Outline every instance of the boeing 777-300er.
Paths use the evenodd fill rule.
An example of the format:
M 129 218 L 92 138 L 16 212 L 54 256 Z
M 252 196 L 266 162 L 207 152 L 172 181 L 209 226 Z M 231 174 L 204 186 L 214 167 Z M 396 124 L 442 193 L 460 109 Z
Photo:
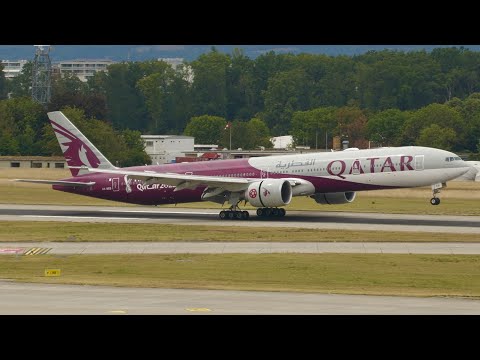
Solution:
M 212 201 L 223 205 L 227 201 L 230 209 L 219 211 L 220 219 L 249 219 L 249 212 L 240 210 L 239 204 L 243 201 L 257 208 L 256 213 L 259 217 L 283 217 L 286 212 L 282 207 L 288 205 L 294 196 L 308 196 L 320 204 L 341 204 L 353 202 L 357 191 L 431 186 L 433 195 L 430 201 L 433 206 L 441 203 L 437 195 L 446 182 L 469 172 L 470 166 L 454 153 L 440 149 L 416 146 L 392 147 L 359 150 L 355 149 L 333 152 L 322 152 L 208 161 L 203 162 L 137 166 L 124 168 L 115 167 L 59 110 L 47 113 L 73 177 L 57 181 L 47 180 L 15 179 L 17 181 L 52 184 L 52 189 L 76 194 L 116 201 L 145 205 L 173 204 L 206 201 Z

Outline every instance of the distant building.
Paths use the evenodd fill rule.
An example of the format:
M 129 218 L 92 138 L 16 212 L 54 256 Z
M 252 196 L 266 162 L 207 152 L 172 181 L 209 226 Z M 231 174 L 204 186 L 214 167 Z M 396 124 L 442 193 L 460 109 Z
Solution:
M 32 156 L 31 156 L 0 156 L 0 168 L 49 168 L 64 169 L 66 166 L 66 161 L 63 156 L 59 157 Z
M 280 136 L 271 138 L 270 140 L 273 144 L 273 148 L 276 149 L 289 149 L 293 147 L 293 136 L 289 135 L 285 136 Z
M 61 61 L 57 63 L 53 64 L 52 68 L 54 73 L 59 73 L 62 75 L 67 73 L 71 73 L 77 76 L 81 81 L 86 82 L 88 78 L 94 76 L 95 73 L 99 71 L 107 71 L 107 67 L 115 63 L 115 62 L 111 60 L 77 59 L 78 60 Z
M 167 135 L 141 135 L 141 137 L 145 143 L 145 150 L 152 160 L 152 164 L 162 164 L 174 162 L 176 157 L 184 156 L 186 152 L 194 152 L 194 137 L 187 136 Z
M 163 61 L 171 65 L 175 70 L 178 65 L 183 63 L 184 59 L 182 58 L 159 58 L 156 60 L 161 61 Z
M 156 60 L 161 61 L 163 61 L 171 65 L 174 70 L 176 70 L 178 66 L 184 62 L 184 58 L 159 58 Z M 194 79 L 193 71 L 192 67 L 188 64 L 185 69 L 184 80 L 190 83 L 193 83 L 193 77 Z
M 27 62 L 27 60 L 15 60 L 17 61 L 2 60 L 1 62 L 4 68 L 3 71 L 5 75 L 5 78 L 10 79 L 14 78 L 15 77 L 22 71 L 23 67 Z

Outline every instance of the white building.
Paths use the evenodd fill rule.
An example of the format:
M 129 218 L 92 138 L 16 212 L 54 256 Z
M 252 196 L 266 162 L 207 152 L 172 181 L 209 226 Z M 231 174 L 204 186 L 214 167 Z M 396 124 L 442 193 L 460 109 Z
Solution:
M 156 60 L 161 61 L 163 61 L 169 64 L 170 64 L 175 70 L 178 65 L 183 63 L 184 59 L 182 58 L 159 58 Z
M 293 136 L 289 135 L 285 136 L 280 136 L 271 138 L 270 140 L 273 144 L 273 148 L 276 149 L 288 149 L 292 148 L 293 144 Z
M 174 162 L 176 157 L 184 156 L 185 152 L 194 152 L 194 137 L 187 136 L 167 135 L 141 135 L 141 137 L 145 143 L 145 150 L 152 160 L 152 164 L 162 164 Z
M 22 71 L 23 67 L 27 62 L 27 60 L 15 60 L 17 61 L 2 60 L 1 62 L 4 68 L 3 71 L 5 75 L 5 78 L 10 79 L 15 77 Z
M 61 61 L 53 65 L 54 71 L 60 72 L 60 74 L 71 73 L 75 74 L 81 81 L 85 82 L 97 72 L 100 71 L 107 71 L 107 67 L 115 62 L 111 60 L 98 60 L 80 59 L 75 60 Z
M 184 60 L 183 58 L 160 58 L 156 59 L 159 61 L 163 61 L 171 65 L 174 70 L 178 71 L 177 67 L 179 66 L 177 65 L 183 64 Z M 190 65 L 186 65 L 183 69 L 183 79 L 189 83 L 193 83 L 193 80 L 194 76 L 192 67 Z

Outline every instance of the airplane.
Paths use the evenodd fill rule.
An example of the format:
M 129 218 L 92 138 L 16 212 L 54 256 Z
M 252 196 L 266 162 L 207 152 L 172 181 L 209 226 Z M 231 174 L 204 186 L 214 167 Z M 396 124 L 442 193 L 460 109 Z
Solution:
M 54 190 L 121 202 L 146 205 L 174 204 L 207 201 L 212 201 L 224 205 L 227 201 L 230 209 L 220 211 L 219 219 L 249 219 L 249 211 L 241 211 L 239 204 L 243 201 L 257 208 L 256 215 L 262 218 L 280 218 L 287 214 L 283 206 L 287 206 L 294 196 L 308 196 L 319 204 L 345 204 L 354 202 L 357 191 L 432 186 L 431 205 L 437 205 L 441 202 L 437 195 L 447 182 L 464 174 L 470 170 L 470 166 L 454 153 L 440 149 L 417 146 L 410 146 L 363 149 L 352 148 L 341 151 L 296 154 L 207 161 L 203 162 L 137 166 L 122 168 L 114 166 L 71 122 L 61 111 L 48 112 L 49 119 L 61 148 L 72 176 L 66 179 L 56 180 L 15 179 L 14 181 L 50 184 Z

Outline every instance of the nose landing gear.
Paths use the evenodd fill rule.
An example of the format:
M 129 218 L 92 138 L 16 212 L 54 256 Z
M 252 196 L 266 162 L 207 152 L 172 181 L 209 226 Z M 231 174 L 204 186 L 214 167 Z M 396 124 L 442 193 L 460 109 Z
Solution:
M 446 183 L 442 184 L 443 183 L 440 183 L 432 185 L 432 192 L 433 196 L 430 200 L 430 204 L 433 205 L 439 205 L 440 203 L 440 198 L 437 198 L 436 196 L 439 192 L 440 194 L 440 188 L 441 190 L 442 186 L 446 186 Z

